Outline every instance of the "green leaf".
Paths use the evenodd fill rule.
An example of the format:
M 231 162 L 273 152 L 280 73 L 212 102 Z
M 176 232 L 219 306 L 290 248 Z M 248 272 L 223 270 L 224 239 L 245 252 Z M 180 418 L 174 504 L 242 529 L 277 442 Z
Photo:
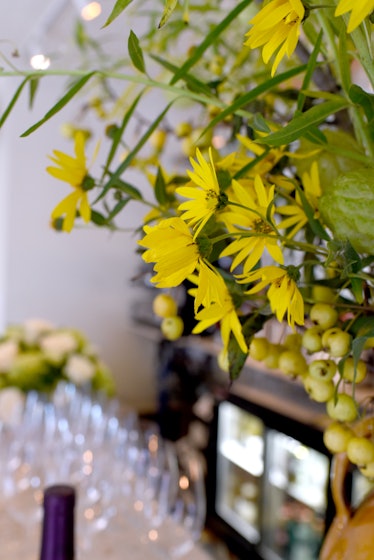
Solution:
M 374 118 L 374 94 L 371 94 L 362 89 L 359 85 L 354 84 L 350 87 L 349 92 L 349 97 L 353 103 L 361 105 L 364 111 L 368 121 L 371 122 Z
M 261 95 L 271 90 L 276 86 L 284 82 L 305 71 L 307 65 L 302 65 L 288 71 L 275 76 L 275 77 L 265 81 L 250 91 L 238 97 L 225 109 L 210 121 L 209 125 L 203 130 L 202 135 L 209 129 L 212 128 L 227 117 L 233 114 L 243 107 L 247 105 L 256 99 Z
M 200 44 L 194 49 L 192 54 L 175 74 L 170 83 L 174 84 L 185 75 L 185 73 L 199 61 L 202 59 L 204 53 L 219 36 L 238 16 L 251 2 L 253 0 L 244 0 L 236 6 L 218 25 L 213 27 L 213 29 Z
M 349 106 L 350 103 L 346 100 L 342 98 L 342 99 L 326 101 L 315 106 L 300 115 L 296 116 L 291 122 L 282 129 L 271 134 L 266 137 L 257 140 L 258 143 L 265 144 L 271 146 L 278 146 L 287 145 L 305 135 L 311 127 L 317 126 L 326 120 L 327 117 Z
M 137 36 L 131 29 L 128 41 L 128 49 L 131 60 L 135 67 L 142 73 L 146 73 L 143 53 Z
M 113 8 L 111 13 L 110 14 L 103 27 L 107 26 L 115 20 L 125 9 L 132 1 L 133 0 L 117 0 L 117 1 Z
M 91 222 L 93 222 L 96 226 L 100 226 L 102 227 L 107 226 L 108 223 L 107 220 L 104 215 L 92 209 L 91 212 Z
M 16 103 L 23 89 L 28 82 L 30 78 L 31 77 L 26 77 L 21 83 L 8 105 L 1 117 L 0 120 L 0 128 L 2 127 L 11 112 L 11 111 Z
M 41 126 L 47 121 L 60 111 L 64 107 L 68 104 L 68 103 L 84 86 L 97 72 L 93 71 L 84 76 L 74 84 L 62 98 L 46 113 L 44 117 L 24 132 L 20 137 L 25 137 L 29 135 Z
M 112 221 L 115 216 L 119 214 L 128 203 L 131 199 L 129 198 L 124 198 L 117 202 L 117 203 L 109 214 L 108 216 L 108 220 L 109 222 Z
M 189 88 L 189 89 L 209 95 L 211 94 L 211 89 L 205 84 L 187 72 L 183 77 L 183 79 Z M 179 68 L 168 61 L 156 55 L 150 54 L 151 58 L 167 69 L 174 73 L 179 69 Z
M 178 0 L 166 0 L 162 16 L 161 17 L 158 27 L 159 28 L 166 24 L 166 23 L 175 9 L 178 3 Z
M 30 79 L 29 86 L 29 108 L 31 109 L 33 106 L 34 99 L 39 85 L 40 79 L 39 77 L 33 77 Z
M 232 381 L 238 378 L 245 364 L 248 354 L 241 350 L 235 337 L 231 336 L 228 347 L 229 372 L 231 381 Z M 242 326 L 242 331 L 248 345 L 253 337 L 263 327 L 264 323 L 268 320 L 268 316 L 257 313 L 253 313 L 245 320 Z
M 297 105 L 297 112 L 301 112 L 304 105 L 306 95 L 302 92 L 308 88 L 313 76 L 313 73 L 315 69 L 317 64 L 317 60 L 318 56 L 321 46 L 323 31 L 321 30 L 318 37 L 313 50 L 309 58 L 306 71 L 301 89 L 298 96 Z
M 173 103 L 172 100 L 158 116 L 146 131 L 132 150 L 121 163 L 115 172 L 111 176 L 109 180 L 102 190 L 102 191 L 95 201 L 96 202 L 104 197 L 110 188 L 112 188 L 121 175 L 129 166 L 136 155 L 144 145 L 147 141 L 153 132 L 158 126 L 163 119 Z
M 329 242 L 330 237 L 319 221 L 314 218 L 314 210 L 308 201 L 302 188 L 296 183 L 296 188 L 301 200 L 304 211 L 308 220 L 309 225 L 313 232 L 316 236 Z
M 125 114 L 122 121 L 121 125 L 116 130 L 113 136 L 113 141 L 110 149 L 108 155 L 107 160 L 105 164 L 103 173 L 102 178 L 107 173 L 116 153 L 118 147 L 120 143 L 127 125 L 137 106 L 144 92 L 143 90 L 136 98 L 133 102 L 128 110 Z
M 168 196 L 167 198 L 166 184 L 162 171 L 160 167 L 158 167 L 156 179 L 155 184 L 155 196 L 157 201 L 160 205 L 164 205 L 167 201 Z
M 135 200 L 143 200 L 143 197 L 140 191 L 135 187 L 129 183 L 117 178 L 115 183 L 112 185 L 114 189 L 126 194 L 132 199 Z

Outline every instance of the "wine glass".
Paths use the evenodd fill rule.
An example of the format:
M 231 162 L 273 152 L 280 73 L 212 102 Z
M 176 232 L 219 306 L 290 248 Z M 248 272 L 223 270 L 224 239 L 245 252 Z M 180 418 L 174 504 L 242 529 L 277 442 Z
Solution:
M 148 520 L 147 539 L 151 541 L 161 557 L 178 558 L 188 553 L 200 537 L 204 525 L 206 513 L 206 501 L 204 477 L 204 465 L 202 457 L 196 450 L 191 448 L 182 440 L 175 445 L 174 451 L 168 454 L 168 463 L 159 480 L 158 493 L 154 498 L 153 509 L 148 509 L 145 513 Z

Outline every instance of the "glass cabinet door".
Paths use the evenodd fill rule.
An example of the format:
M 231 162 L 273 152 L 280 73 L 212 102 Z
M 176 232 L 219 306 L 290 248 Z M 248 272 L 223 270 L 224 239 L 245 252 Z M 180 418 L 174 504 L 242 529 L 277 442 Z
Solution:
M 229 402 L 222 402 L 219 407 L 218 425 L 216 507 L 217 514 L 240 534 L 251 543 L 256 544 L 260 539 L 260 511 L 262 480 L 264 469 L 264 424 L 260 419 L 237 406 Z
M 329 459 L 324 455 L 304 445 L 298 441 L 282 433 L 270 429 L 266 435 L 266 471 L 264 475 L 265 482 L 263 491 L 262 526 L 262 537 L 261 552 L 266 560 L 318 560 L 319 549 L 324 535 L 324 522 L 327 505 L 327 490 L 329 474 Z

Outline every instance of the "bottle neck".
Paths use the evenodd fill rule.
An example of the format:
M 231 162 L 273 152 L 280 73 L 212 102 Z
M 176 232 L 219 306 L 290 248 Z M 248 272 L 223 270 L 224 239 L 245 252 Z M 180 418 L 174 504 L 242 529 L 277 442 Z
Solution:
M 46 489 L 44 495 L 44 514 L 41 545 L 40 560 L 74 560 L 74 519 L 75 491 L 73 487 L 66 485 L 56 485 Z

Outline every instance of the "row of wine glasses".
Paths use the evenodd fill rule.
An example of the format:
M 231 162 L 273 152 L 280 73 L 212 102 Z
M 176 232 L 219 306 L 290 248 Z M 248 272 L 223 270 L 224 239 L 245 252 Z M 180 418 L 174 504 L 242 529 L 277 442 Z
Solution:
M 147 548 L 160 558 L 175 558 L 187 553 L 199 537 L 205 518 L 205 500 L 203 462 L 199 456 L 182 441 L 172 443 L 162 438 L 156 423 L 142 420 L 132 411 L 123 412 L 117 400 L 110 400 L 101 395 L 78 391 L 75 385 L 60 382 L 51 398 L 47 399 L 40 394 L 31 392 L 27 395 L 22 415 L 17 423 L 0 426 L 0 506 L 23 529 L 27 539 L 41 523 L 43 489 L 50 484 L 69 483 L 76 487 L 78 496 L 76 514 L 78 559 L 91 558 L 96 535 L 118 530 L 136 539 L 138 545 Z

